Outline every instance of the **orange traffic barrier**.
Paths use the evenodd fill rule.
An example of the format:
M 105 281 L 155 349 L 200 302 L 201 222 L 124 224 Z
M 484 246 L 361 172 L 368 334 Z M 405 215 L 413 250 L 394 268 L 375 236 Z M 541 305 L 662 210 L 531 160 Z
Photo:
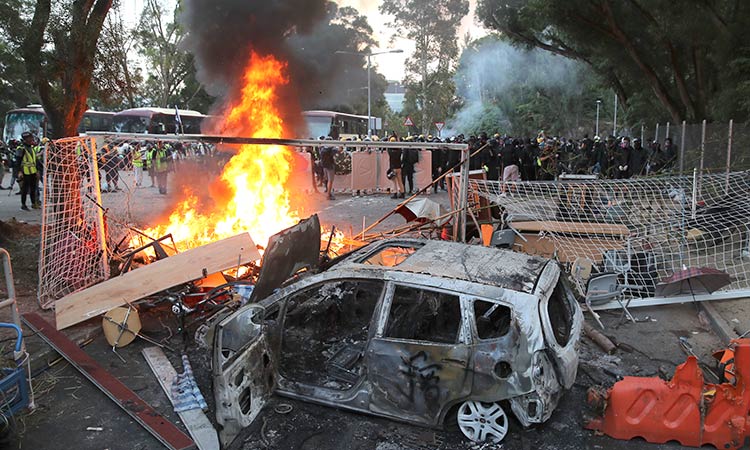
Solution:
M 673 440 L 685 446 L 698 447 L 708 444 L 721 449 L 732 449 L 741 447 L 750 437 L 750 339 L 736 339 L 729 344 L 734 353 L 734 381 L 720 384 L 705 383 L 696 358 L 691 356 L 675 370 L 673 378 L 669 382 L 656 377 L 626 377 L 607 391 L 597 388 L 590 388 L 587 400 L 597 416 L 586 423 L 586 428 L 602 432 L 614 438 L 627 440 L 638 437 L 654 443 L 663 443 Z

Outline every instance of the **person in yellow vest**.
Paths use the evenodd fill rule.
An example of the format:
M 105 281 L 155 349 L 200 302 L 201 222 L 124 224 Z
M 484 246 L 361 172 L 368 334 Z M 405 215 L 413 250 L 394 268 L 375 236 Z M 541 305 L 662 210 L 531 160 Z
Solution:
M 159 141 L 154 152 L 152 154 L 152 169 L 156 176 L 159 193 L 163 195 L 167 195 L 167 178 L 169 166 L 169 160 L 171 156 L 161 141 Z
M 31 196 L 32 208 L 39 209 L 41 206 L 38 200 L 38 165 L 40 150 L 35 144 L 35 140 L 34 135 L 27 131 L 22 133 L 22 144 L 17 148 L 16 155 L 16 167 L 18 167 L 18 182 L 21 187 L 21 209 L 25 211 L 30 210 L 27 206 L 27 197 Z
M 141 152 L 140 143 L 136 143 L 131 146 L 132 165 L 134 169 L 135 183 L 136 187 L 142 186 L 144 161 L 143 156 Z

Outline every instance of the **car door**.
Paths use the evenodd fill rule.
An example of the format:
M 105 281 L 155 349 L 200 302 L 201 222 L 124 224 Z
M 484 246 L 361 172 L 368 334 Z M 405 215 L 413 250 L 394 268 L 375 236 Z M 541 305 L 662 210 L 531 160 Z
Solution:
M 270 349 L 266 332 L 268 324 L 264 322 L 266 310 L 261 306 L 253 304 L 246 306 L 220 323 L 215 333 L 212 365 L 216 408 L 216 419 L 220 426 L 220 438 L 223 446 L 228 446 L 243 428 L 251 424 L 263 407 L 272 393 L 276 381 L 274 368 L 275 359 Z M 271 316 L 278 316 L 278 311 L 274 311 Z
M 370 409 L 374 412 L 425 424 L 437 424 L 444 409 L 455 401 L 467 396 L 471 389 L 470 350 L 466 342 L 468 335 L 459 296 L 453 293 L 413 285 L 389 284 L 376 333 L 368 347 L 366 364 L 371 388 Z

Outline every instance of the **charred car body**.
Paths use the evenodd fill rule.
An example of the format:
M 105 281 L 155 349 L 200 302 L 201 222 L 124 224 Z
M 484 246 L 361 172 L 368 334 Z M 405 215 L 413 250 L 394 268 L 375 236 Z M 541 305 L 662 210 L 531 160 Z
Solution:
M 225 317 L 214 331 L 213 373 L 217 415 L 222 441 L 227 444 L 255 419 L 271 393 L 432 427 L 441 426 L 447 417 L 456 420 L 463 433 L 474 441 L 499 441 L 507 434 L 509 408 L 524 426 L 548 420 L 564 388 L 570 388 L 575 380 L 578 358 L 576 349 L 582 326 L 582 314 L 570 290 L 561 282 L 559 266 L 553 261 L 497 249 L 440 241 L 398 239 L 375 242 L 352 253 L 319 272 L 299 279 Z M 265 260 L 261 271 L 272 270 Z

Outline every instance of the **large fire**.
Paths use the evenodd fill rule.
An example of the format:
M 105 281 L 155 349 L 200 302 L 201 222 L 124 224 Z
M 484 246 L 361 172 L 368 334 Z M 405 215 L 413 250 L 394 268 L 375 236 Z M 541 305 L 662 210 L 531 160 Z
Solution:
M 179 249 L 183 250 L 244 232 L 249 232 L 255 242 L 264 245 L 270 236 L 298 222 L 299 216 L 291 209 L 286 185 L 291 175 L 294 157 L 293 150 L 286 147 L 270 145 L 240 145 L 238 151 L 224 167 L 216 190 L 221 193 L 212 206 L 199 205 L 198 197 L 188 190 L 184 192 L 185 197 L 170 215 L 167 223 L 145 230 L 146 234 L 156 237 L 171 233 Z M 287 65 L 272 56 L 262 56 L 253 52 L 243 75 L 244 84 L 239 97 L 223 114 L 224 122 L 221 127 L 226 133 L 245 137 L 284 138 L 284 122 L 278 107 L 279 89 L 289 82 L 285 73 Z

